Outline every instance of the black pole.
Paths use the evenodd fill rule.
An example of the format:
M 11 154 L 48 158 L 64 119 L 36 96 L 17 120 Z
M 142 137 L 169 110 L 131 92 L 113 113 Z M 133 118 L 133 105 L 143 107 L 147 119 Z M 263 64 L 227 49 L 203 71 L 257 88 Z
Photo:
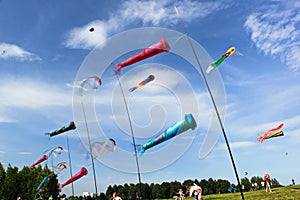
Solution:
M 140 170 L 139 165 L 137 152 L 135 140 L 132 124 L 127 103 L 125 97 L 124 92 L 119 79 L 118 75 L 116 75 L 121 91 L 123 98 L 123 100 L 125 105 L 128 118 L 130 129 L 131 130 L 132 142 L 133 142 L 135 155 L 137 168 L 138 173 L 139 187 L 140 193 L 140 197 L 138 198 L 142 199 L 142 195 L 141 180 Z
M 69 144 L 69 140 L 68 133 L 66 134 L 67 140 L 67 145 L 68 151 L 68 155 L 70 167 L 70 176 L 72 177 L 73 176 L 72 173 L 72 168 L 71 157 Z M 72 181 L 71 185 L 72 183 L 72 195 L 74 198 L 74 185 Z
M 176 7 L 174 7 L 176 11 L 177 15 L 185 33 L 187 36 L 189 44 L 191 48 L 196 59 L 197 63 L 199 67 L 204 80 L 209 93 L 215 110 L 219 123 L 221 127 L 222 131 L 227 147 L 231 160 L 234 170 L 235 174 L 239 187 L 242 199 L 243 200 L 244 200 L 244 197 L 237 170 L 233 157 L 230 147 L 225 131 L 224 127 L 222 123 L 221 116 L 220 118 L 219 112 L 211 91 L 209 85 L 202 68 L 198 57 L 196 53 L 190 38 L 188 35 L 188 34 L 183 22 L 179 16 L 179 13 Z
M 93 174 L 94 180 L 95 189 L 96 193 L 96 198 L 98 194 L 97 188 L 96 175 L 95 171 L 94 160 L 92 152 L 92 148 L 90 138 L 89 131 L 86 118 L 86 114 L 84 108 L 83 102 L 81 101 L 82 108 L 84 116 L 85 124 L 87 133 L 89 146 L 91 159 L 92 161 Z

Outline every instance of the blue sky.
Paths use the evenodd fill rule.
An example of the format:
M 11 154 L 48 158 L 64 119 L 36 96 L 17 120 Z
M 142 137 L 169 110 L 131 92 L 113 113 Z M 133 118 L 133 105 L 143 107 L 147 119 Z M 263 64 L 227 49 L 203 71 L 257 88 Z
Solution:
M 99 75 L 103 85 L 94 91 L 89 91 L 85 103 L 92 106 L 87 109 L 87 119 L 92 141 L 103 141 L 109 136 L 117 141 L 117 150 L 98 159 L 95 164 L 97 177 L 98 191 L 104 192 L 109 184 L 138 183 L 127 117 L 120 89 L 106 54 L 114 58 L 111 62 L 118 63 L 139 51 L 143 46 L 147 47 L 157 41 L 165 34 L 170 44 L 172 51 L 123 69 L 120 78 L 129 107 L 137 142 L 141 144 L 179 120 L 187 113 L 193 113 L 198 125 L 195 131 L 190 130 L 174 139 L 147 152 L 140 159 L 142 181 L 147 183 L 190 179 L 221 178 L 236 182 L 228 152 L 215 120 L 212 105 L 203 80 L 198 69 L 194 68 L 188 61 L 193 58 L 185 36 L 180 35 L 183 31 L 174 8 L 176 4 L 190 36 L 199 46 L 197 50 L 203 68 L 211 62 L 219 58 L 230 46 L 235 46 L 238 52 L 225 60 L 220 67 L 207 77 L 222 113 L 226 111 L 223 121 L 240 177 L 244 177 L 244 172 L 248 172 L 248 177 L 261 176 L 267 171 L 282 184 L 289 185 L 293 177 L 297 183 L 299 144 L 299 91 L 300 50 L 299 46 L 300 28 L 300 1 L 235 1 L 231 0 L 209 1 L 196 1 L 186 0 L 174 2 L 169 0 L 157 1 L 51 1 L 43 2 L 31 0 L 23 1 L 0 0 L 0 77 L 0 162 L 6 167 L 10 164 L 21 168 L 30 165 L 42 155 L 44 151 L 61 145 L 66 148 L 66 134 L 48 140 L 44 133 L 59 128 L 74 120 L 79 129 L 68 133 L 74 174 L 83 166 L 87 168 L 90 174 L 74 183 L 76 195 L 86 191 L 94 192 L 92 169 L 84 154 L 80 152 L 80 145 L 86 141 L 86 130 L 79 101 L 81 97 L 69 85 L 89 75 Z M 130 40 L 114 43 L 118 39 L 126 38 L 126 31 L 143 27 L 165 28 L 169 31 L 152 36 L 138 35 Z M 278 126 L 281 122 L 285 123 L 283 130 L 286 136 L 268 140 L 261 144 L 256 141 L 257 137 L 269 129 Z M 126 89 L 131 87 L 147 77 L 151 72 L 156 78 L 152 83 L 131 94 Z M 67 153 L 55 157 L 53 162 L 68 161 Z M 69 178 L 69 173 L 65 171 L 59 175 L 59 181 L 63 182 Z M 208 146 L 209 154 L 201 157 L 199 151 Z M 71 186 L 66 186 L 62 192 L 71 194 Z M 89 27 L 95 27 L 95 32 L 89 32 Z M 189 58 L 179 57 L 186 52 Z M 205 141 L 207 136 L 212 142 Z M 96 72 L 105 69 L 102 74 Z

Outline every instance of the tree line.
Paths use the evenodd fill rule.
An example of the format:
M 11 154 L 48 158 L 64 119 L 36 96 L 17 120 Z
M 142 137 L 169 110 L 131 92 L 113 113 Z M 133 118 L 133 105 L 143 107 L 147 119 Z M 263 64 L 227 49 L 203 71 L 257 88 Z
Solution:
M 49 176 L 49 181 L 44 185 L 47 187 L 43 187 L 41 193 L 41 198 L 46 199 L 51 195 L 57 197 L 59 193 L 58 186 L 57 188 L 58 182 L 56 175 L 47 167 L 43 168 L 39 165 L 39 166 L 31 169 L 26 167 L 19 171 L 18 167 L 13 167 L 9 164 L 6 171 L 3 166 L 0 162 L 0 200 L 8 199 L 13 200 L 20 196 L 23 199 L 35 199 L 37 193 L 36 189 L 45 176 Z
M 151 183 L 150 185 L 146 183 L 141 183 L 141 190 L 142 192 L 140 196 L 144 199 L 166 199 L 173 198 L 174 195 L 178 194 L 179 189 L 182 189 L 187 194 L 187 188 L 195 183 L 200 186 L 201 186 L 203 195 L 223 193 L 229 193 L 228 189 L 232 184 L 228 180 L 218 179 L 209 178 L 208 180 L 204 179 L 200 180 L 194 179 L 196 180 L 186 180 L 182 182 L 174 181 L 168 182 L 164 182 L 160 184 L 156 183 Z M 127 184 L 122 185 L 118 185 L 108 186 L 106 193 L 106 199 L 102 200 L 107 200 L 111 197 L 114 192 L 116 192 L 120 194 L 123 200 L 136 200 L 136 195 L 138 191 L 140 191 L 140 184 Z M 241 179 L 241 184 L 244 185 L 244 191 L 250 191 L 252 187 L 252 183 L 256 183 L 260 184 L 263 182 L 263 178 L 258 176 L 253 176 L 250 180 L 246 177 Z M 272 187 L 280 187 L 280 184 L 275 178 L 271 179 Z M 238 187 L 236 187 L 236 192 L 240 192 Z M 262 189 L 261 187 L 256 189 Z
M 228 189 L 232 184 L 228 180 L 208 178 L 208 180 L 204 179 L 200 180 L 197 179 L 193 180 L 189 179 L 182 182 L 176 181 L 157 183 L 140 183 L 142 184 L 127 183 L 123 185 L 109 185 L 105 193 L 101 193 L 97 198 L 99 200 L 109 200 L 115 191 L 120 194 L 123 200 L 136 200 L 137 196 L 143 199 L 165 199 L 172 198 L 181 189 L 185 192 L 187 192 L 187 187 L 192 185 L 195 183 L 202 187 L 202 194 L 204 195 L 222 193 L 228 193 Z M 19 171 L 18 167 L 13 167 L 9 164 L 6 171 L 0 162 L 0 200 L 9 199 L 13 200 L 20 196 L 24 199 L 35 199 L 37 193 L 36 189 L 45 176 L 49 176 L 49 181 L 43 186 L 40 195 L 42 199 L 47 199 L 51 194 L 54 200 L 58 199 L 59 193 L 57 175 L 52 172 L 46 165 L 43 169 L 40 165 L 34 168 L 23 167 L 23 169 Z M 244 185 L 244 190 L 249 192 L 252 188 L 252 183 L 258 183 L 259 187 L 261 182 L 263 182 L 263 178 L 258 176 L 253 176 L 250 180 L 246 177 L 241 179 L 241 184 Z M 272 187 L 276 187 L 281 186 L 277 180 L 274 178 L 271 179 Z M 68 197 L 69 200 L 80 200 L 84 198 L 80 196 L 78 197 Z M 87 197 L 87 199 L 96 199 L 91 197 Z M 236 187 L 238 193 L 240 187 Z

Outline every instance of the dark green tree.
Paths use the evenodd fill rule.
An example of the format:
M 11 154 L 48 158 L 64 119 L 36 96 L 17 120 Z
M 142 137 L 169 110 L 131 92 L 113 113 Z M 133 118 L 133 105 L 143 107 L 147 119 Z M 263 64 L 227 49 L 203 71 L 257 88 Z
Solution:
M 207 182 L 208 195 L 209 194 L 216 194 L 217 193 L 216 190 L 216 181 L 211 178 L 209 178 Z
M 216 193 L 227 193 L 228 191 L 229 186 L 230 188 L 230 182 L 226 180 L 220 179 L 219 178 L 216 182 Z
M 244 191 L 250 191 L 251 187 L 251 183 L 249 179 L 246 177 L 241 179 L 241 184 L 244 185 Z
M 1 162 L 0 165 L 0 197 L 3 197 L 4 195 L 3 191 L 4 189 L 4 185 L 6 173 L 4 168 Z
M 24 167 L 20 172 L 19 170 L 18 177 L 19 177 L 18 180 L 20 185 L 19 192 L 20 192 L 20 196 L 24 199 L 33 199 L 35 191 L 34 193 L 34 191 L 36 187 L 35 177 L 34 177 L 35 175 L 33 171 L 34 170 L 29 169 L 28 167 Z
M 53 173 L 52 172 L 49 176 L 49 182 L 47 183 L 48 187 L 47 186 L 48 190 L 48 194 L 49 196 L 52 195 L 52 197 L 57 197 L 59 195 L 58 184 L 57 176 Z
M 18 173 L 18 168 L 16 167 L 12 167 L 9 163 L 8 169 L 7 167 L 6 175 L 5 177 L 3 186 L 2 186 L 4 190 L 3 191 L 3 195 L 4 199 L 11 199 L 11 200 L 15 199 L 22 194 L 20 194 L 19 186 Z
M 205 195 L 209 194 L 208 181 L 204 179 L 202 179 L 199 184 L 201 186 L 202 190 L 202 194 Z
M 125 184 L 124 185 L 122 193 L 122 199 L 124 200 L 128 200 L 130 195 L 130 188 L 128 184 L 127 183 Z
M 140 196 L 138 193 L 139 190 L 139 188 L 137 188 L 132 182 L 129 186 L 129 199 L 135 200 L 137 195 L 138 194 Z
M 100 193 L 100 196 L 96 199 L 103 200 L 109 200 L 105 197 L 107 196 L 103 193 Z
M 194 181 L 190 179 L 186 180 L 182 183 L 182 185 L 183 187 L 187 188 L 192 185 L 193 185 Z
M 161 192 L 161 189 L 160 184 L 151 184 L 151 186 L 150 186 L 152 191 L 152 195 L 153 199 L 159 199 L 163 198 L 163 196 Z
M 176 181 L 172 181 L 171 183 L 170 181 L 170 192 L 172 196 L 173 196 L 178 193 L 179 189 L 183 187 L 182 186 L 180 182 Z
M 170 190 L 170 184 L 167 182 L 163 182 L 161 185 L 161 193 L 163 198 L 170 198 L 171 197 Z
M 274 178 L 272 178 L 271 181 L 272 187 L 282 187 L 282 186 L 279 182 L 279 181 Z
M 143 183 L 142 184 L 141 186 L 142 190 L 142 198 L 145 199 L 152 199 L 152 192 L 150 186 L 146 183 L 147 184 Z M 137 185 L 138 187 L 138 184 Z
M 107 189 L 105 194 L 108 199 L 110 199 L 112 196 L 114 192 L 114 189 L 110 184 Z
M 193 183 L 197 184 L 198 186 L 200 183 L 198 179 L 197 179 L 195 179 Z

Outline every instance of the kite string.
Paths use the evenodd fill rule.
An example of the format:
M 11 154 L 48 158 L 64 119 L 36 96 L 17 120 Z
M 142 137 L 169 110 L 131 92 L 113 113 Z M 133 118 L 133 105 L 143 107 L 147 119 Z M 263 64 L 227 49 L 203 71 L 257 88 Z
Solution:
M 135 140 L 132 124 L 132 122 L 130 116 L 128 107 L 125 97 L 124 93 L 123 88 L 119 79 L 118 75 L 116 75 L 116 77 L 118 81 L 121 91 L 123 98 L 123 99 L 125 106 L 128 119 L 131 133 L 133 145 L 134 145 L 134 150 L 135 154 L 136 162 L 137 167 L 138 175 L 140 194 L 140 196 L 142 191 L 141 186 L 141 178 L 139 165 L 137 152 Z
M 237 170 L 233 157 L 230 147 L 225 131 L 220 115 L 216 104 L 211 91 L 209 85 L 202 68 L 198 57 L 192 43 L 184 24 L 179 15 L 179 13 L 175 5 L 174 7 L 180 22 L 185 34 L 187 35 L 187 38 L 190 46 L 192 50 L 196 60 L 199 67 L 209 93 L 215 110 L 220 126 L 222 130 L 223 135 L 227 146 L 234 170 L 238 184 L 239 186 L 242 199 L 243 200 L 244 200 L 244 197 L 242 189 L 237 171 Z
M 171 37 L 167 39 L 169 40 L 171 38 L 175 38 L 175 41 L 171 43 L 173 44 L 170 46 L 174 47 L 177 42 L 185 37 L 187 34 L 184 34 L 178 37 Z

